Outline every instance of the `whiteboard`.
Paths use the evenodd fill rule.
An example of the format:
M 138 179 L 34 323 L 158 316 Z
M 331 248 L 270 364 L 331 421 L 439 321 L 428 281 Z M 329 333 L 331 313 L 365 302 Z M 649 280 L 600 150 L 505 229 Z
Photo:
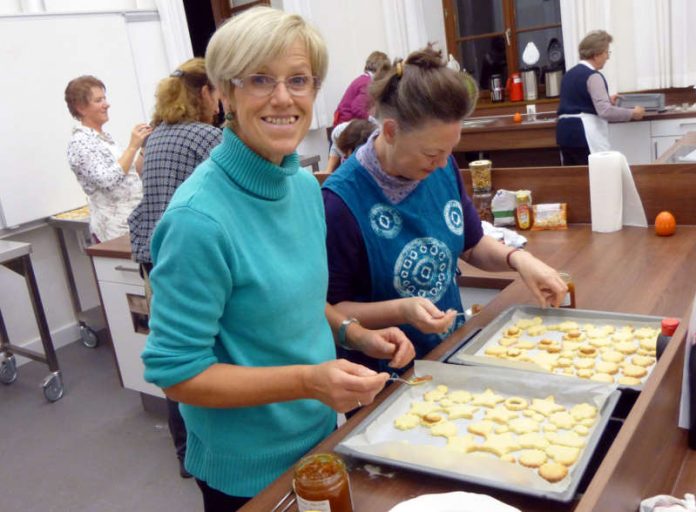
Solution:
M 110 120 L 104 127 L 122 148 L 127 145 L 132 127 L 137 123 L 148 121 L 138 84 L 138 79 L 124 14 L 116 13 L 92 15 L 76 14 L 64 15 L 13 16 L 0 18 L 0 62 L 4 63 L 5 72 L 0 80 L 0 194 L 0 227 L 11 227 L 36 220 L 86 204 L 86 198 L 67 162 L 66 151 L 72 129 L 78 122 L 70 116 L 64 98 L 65 87 L 71 79 L 84 74 L 94 75 L 106 84 Z

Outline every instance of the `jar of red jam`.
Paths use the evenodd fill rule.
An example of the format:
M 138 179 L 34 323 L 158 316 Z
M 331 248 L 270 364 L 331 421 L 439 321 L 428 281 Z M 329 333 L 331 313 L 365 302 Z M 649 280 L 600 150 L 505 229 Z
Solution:
M 353 512 L 351 493 L 348 473 L 345 465 L 341 458 L 334 454 L 320 453 L 307 456 L 300 460 L 295 467 L 293 485 L 296 496 L 299 512 L 317 511 L 322 512 Z

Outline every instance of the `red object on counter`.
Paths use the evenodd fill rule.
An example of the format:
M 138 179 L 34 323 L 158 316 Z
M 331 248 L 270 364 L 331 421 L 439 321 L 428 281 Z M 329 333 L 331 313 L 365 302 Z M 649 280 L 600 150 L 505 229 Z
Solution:
M 519 73 L 512 73 L 510 77 L 508 77 L 506 88 L 508 95 L 510 101 L 523 101 L 523 85 L 521 77 Z

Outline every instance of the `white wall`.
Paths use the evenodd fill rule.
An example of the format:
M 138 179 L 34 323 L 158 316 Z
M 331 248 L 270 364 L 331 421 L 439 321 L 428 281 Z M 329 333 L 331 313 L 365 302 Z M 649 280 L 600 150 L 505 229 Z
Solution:
M 328 73 L 323 88 L 327 111 L 332 115 L 348 85 L 363 71 L 365 60 L 370 53 L 377 50 L 387 52 L 387 38 L 385 32 L 384 8 L 381 1 L 369 0 L 353 0 L 349 2 L 336 0 L 308 0 L 313 20 L 325 38 L 330 58 Z M 441 49 L 446 52 L 446 42 L 443 13 L 440 2 L 429 0 L 421 0 L 423 7 L 428 41 L 439 43 Z M 317 154 L 321 156 L 320 169 L 326 165 L 328 150 L 325 128 L 311 130 L 298 149 L 301 154 Z M 281 8 L 280 1 L 275 0 L 277 7 Z M 397 55 L 388 55 L 393 59 Z
M 79 327 L 73 308 L 57 239 L 52 227 L 37 222 L 19 229 L 0 229 L 0 238 L 32 244 L 32 262 L 40 294 L 55 347 L 58 348 L 79 339 Z M 138 21 L 129 22 L 128 27 L 134 49 L 142 50 L 134 53 L 142 99 L 136 98 L 131 100 L 142 102 L 143 111 L 147 113 L 145 121 L 153 109 L 155 84 L 169 73 L 160 22 L 154 13 L 139 13 Z M 39 334 L 24 279 L 0 265 L 0 306 L 11 343 L 42 352 Z M 0 14 L 20 14 L 37 10 L 46 13 L 70 10 L 109 10 L 130 9 L 153 10 L 154 0 L 101 0 L 97 2 L 85 0 L 0 0 Z M 99 304 L 99 298 L 90 260 L 81 250 L 74 232 L 68 231 L 65 235 L 83 311 Z M 114 133 L 118 141 L 129 134 Z M 27 361 L 23 358 L 18 358 L 19 365 Z M 70 117 L 66 109 L 65 118 Z

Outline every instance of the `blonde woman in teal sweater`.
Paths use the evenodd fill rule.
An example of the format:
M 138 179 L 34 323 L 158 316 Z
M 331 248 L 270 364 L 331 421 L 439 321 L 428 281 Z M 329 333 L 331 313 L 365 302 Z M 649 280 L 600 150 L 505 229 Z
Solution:
M 150 277 L 153 291 L 149 335 L 143 357 L 146 379 L 163 388 L 168 397 L 179 402 L 189 435 L 185 464 L 201 488 L 206 512 L 235 510 L 281 474 L 336 427 L 336 411 L 345 412 L 371 402 L 389 377 L 345 360 L 336 360 L 335 341 L 402 368 L 414 357 L 413 346 L 399 329 L 366 330 L 326 304 L 328 276 L 325 243 L 326 229 L 320 187 L 312 175 L 300 169 L 296 149 L 311 124 L 314 97 L 327 69 L 326 47 L 320 35 L 300 17 L 268 8 L 254 8 L 230 20 L 211 38 L 206 55 L 207 74 L 218 87 L 230 119 L 221 143 L 177 190 L 153 235 L 151 249 L 154 266 Z

